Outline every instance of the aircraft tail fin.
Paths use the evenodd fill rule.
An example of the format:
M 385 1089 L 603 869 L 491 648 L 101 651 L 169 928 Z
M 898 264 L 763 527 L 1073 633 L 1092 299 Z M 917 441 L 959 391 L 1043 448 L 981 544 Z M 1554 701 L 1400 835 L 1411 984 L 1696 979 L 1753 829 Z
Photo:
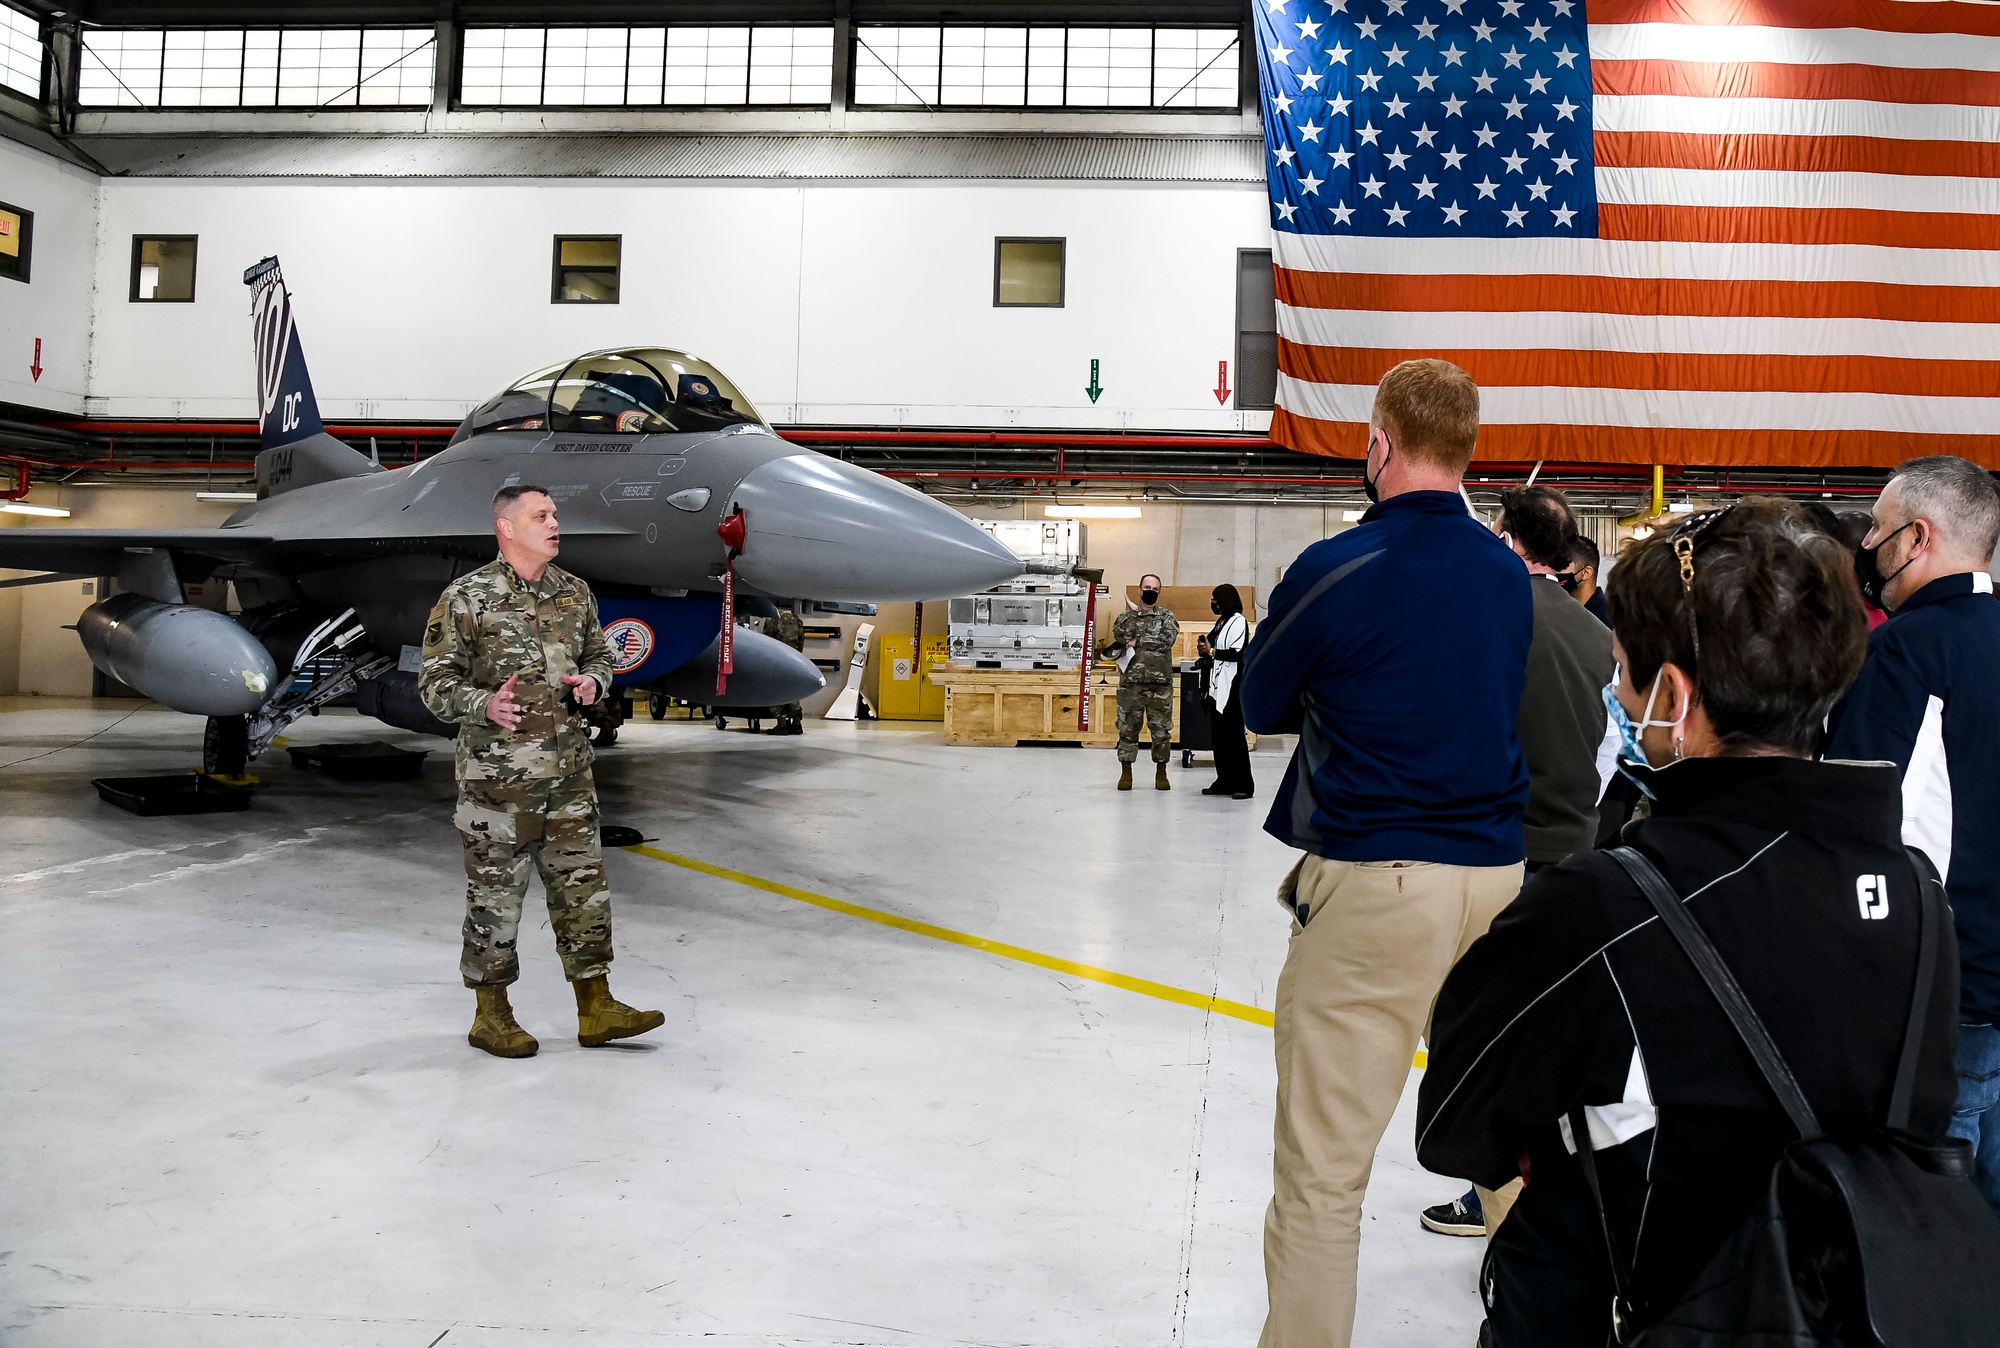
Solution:
M 284 284 L 278 259 L 271 255 L 245 271 L 244 281 L 253 291 L 252 315 L 261 443 L 255 465 L 260 495 L 269 495 L 316 483 L 381 471 L 381 466 L 325 432 L 298 336 L 289 294 Z

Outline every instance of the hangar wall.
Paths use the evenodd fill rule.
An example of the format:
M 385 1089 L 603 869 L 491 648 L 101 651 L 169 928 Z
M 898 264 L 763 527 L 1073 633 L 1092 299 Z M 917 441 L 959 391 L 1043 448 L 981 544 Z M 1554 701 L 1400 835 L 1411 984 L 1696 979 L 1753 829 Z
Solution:
M 115 417 L 249 417 L 251 410 L 245 267 L 271 252 L 282 258 L 324 415 L 345 419 L 455 419 L 523 372 L 589 349 L 631 343 L 679 345 L 715 361 L 778 423 L 1264 429 L 1270 414 L 1226 411 L 1214 396 L 1218 361 L 1234 359 L 1236 250 L 1269 246 L 1261 193 L 1235 186 L 938 182 L 744 183 L 677 180 L 440 182 L 106 179 L 98 267 L 97 351 L 89 388 L 91 414 Z M 1005 235 L 1067 238 L 1067 296 L 1061 309 L 994 308 L 994 239 Z M 555 234 L 622 234 L 621 298 L 616 305 L 551 304 L 549 267 Z M 125 300 L 134 234 L 198 234 L 197 298 L 182 305 Z M 1100 361 L 1101 399 L 1087 397 L 1091 360 Z
M 0 277 L 0 394 L 0 401 L 73 414 L 83 412 L 87 390 L 94 278 L 97 272 L 99 189 L 95 174 L 0 138 L 0 201 L 34 212 L 30 280 L 26 283 Z M 36 339 L 42 342 L 39 378 L 34 373 Z

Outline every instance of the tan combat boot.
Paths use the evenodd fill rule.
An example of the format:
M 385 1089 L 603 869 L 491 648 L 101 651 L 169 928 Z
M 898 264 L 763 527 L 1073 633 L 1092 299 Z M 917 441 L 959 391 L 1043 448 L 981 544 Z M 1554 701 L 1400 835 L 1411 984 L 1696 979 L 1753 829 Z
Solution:
M 501 1058 L 525 1058 L 534 1056 L 538 1052 L 539 1042 L 518 1025 L 505 986 L 483 986 L 475 989 L 477 1000 L 477 1015 L 467 1039 L 471 1045 Z
M 1132 764 L 1124 762 L 1121 766 L 1121 772 L 1116 789 L 1122 791 L 1129 791 L 1133 789 L 1133 781 Z
M 1172 789 L 1168 774 L 1166 764 L 1156 764 L 1155 790 L 1167 791 Z
M 606 976 L 577 980 L 574 984 L 579 1020 L 579 1043 L 585 1046 L 599 1046 L 613 1040 L 634 1037 L 664 1025 L 664 1014 L 659 1011 L 640 1011 L 615 1000 L 610 993 Z

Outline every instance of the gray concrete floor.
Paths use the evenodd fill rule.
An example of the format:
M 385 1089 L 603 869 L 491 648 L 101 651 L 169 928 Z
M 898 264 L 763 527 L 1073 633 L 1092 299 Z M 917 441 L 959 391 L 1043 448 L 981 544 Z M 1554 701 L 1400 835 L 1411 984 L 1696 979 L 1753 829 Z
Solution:
M 619 996 L 667 1011 L 665 1028 L 629 1046 L 583 1051 L 543 916 L 524 924 L 517 1009 L 545 1047 L 528 1062 L 492 1060 L 465 1045 L 472 1000 L 455 972 L 462 893 L 447 745 L 415 783 L 343 784 L 272 754 L 257 766 L 266 786 L 247 814 L 142 820 L 97 801 L 90 777 L 181 770 L 198 760 L 199 722 L 133 703 L 3 699 L 0 728 L 0 1343 L 26 1348 L 113 1345 L 634 1345 L 697 1339 L 712 1344 L 1250 1345 L 1263 1318 L 1260 1221 L 1269 1190 L 1270 1033 L 1266 1028 L 879 925 L 630 853 L 612 853 Z M 926 729 L 816 723 L 792 740 L 641 721 L 598 764 L 607 820 L 640 826 L 661 849 L 799 888 L 1150 980 L 1269 1008 L 1287 934 L 1271 891 L 1290 857 L 1258 829 L 1265 807 L 1199 796 L 1211 772 L 1174 766 L 1175 792 L 1113 793 L 1111 754 L 1066 748 L 954 749 Z M 1414 1214 L 1455 1187 L 1416 1168 L 1410 1141 L 1415 1079 L 1379 1155 L 1365 1222 L 1358 1348 L 1470 1344 L 1480 1243 L 1421 1233 Z M 349 715 L 298 724 L 293 742 L 376 739 L 437 747 Z M 1253 759 L 1267 789 L 1284 760 Z

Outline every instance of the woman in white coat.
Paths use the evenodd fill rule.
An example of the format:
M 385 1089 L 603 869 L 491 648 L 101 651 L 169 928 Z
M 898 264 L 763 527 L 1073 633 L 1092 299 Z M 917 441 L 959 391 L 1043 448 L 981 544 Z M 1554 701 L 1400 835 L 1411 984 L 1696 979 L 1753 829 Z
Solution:
M 1234 585 L 1222 584 L 1213 589 L 1211 609 L 1218 619 L 1208 636 L 1201 639 L 1200 650 L 1203 657 L 1203 695 L 1209 717 L 1217 781 L 1202 792 L 1206 795 L 1227 795 L 1236 800 L 1250 799 L 1255 793 L 1237 685 L 1241 669 L 1241 657 L 1250 634 L 1241 598 Z

